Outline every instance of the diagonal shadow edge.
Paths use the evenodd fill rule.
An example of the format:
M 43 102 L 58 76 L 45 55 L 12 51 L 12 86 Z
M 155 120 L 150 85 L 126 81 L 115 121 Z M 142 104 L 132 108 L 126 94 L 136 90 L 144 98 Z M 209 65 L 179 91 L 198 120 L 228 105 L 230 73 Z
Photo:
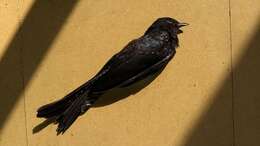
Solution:
M 233 76 L 231 73 L 227 74 L 223 82 L 213 96 L 213 101 L 198 119 L 193 128 L 189 132 L 180 146 L 233 146 L 238 144 L 254 146 L 260 145 L 260 135 L 259 131 L 260 127 L 259 123 L 260 121 L 260 115 L 259 111 L 260 105 L 260 93 L 259 89 L 260 77 L 259 78 L 260 70 L 260 23 L 259 21 L 254 34 L 246 45 L 242 47 L 243 53 L 238 59 L 234 65 L 233 70 Z M 232 89 L 234 94 L 232 100 Z M 233 85 L 231 84 L 233 79 Z
M 40 63 L 42 62 L 50 47 L 66 22 L 66 21 L 75 7 L 79 0 L 63 1 L 35 1 L 26 15 L 25 18 L 17 30 L 15 34 L 9 44 L 0 61 L 0 86 L 1 90 L 0 95 L 1 99 L 0 112 L 0 131 L 4 126 L 7 120 L 16 103 L 22 95 L 26 87 L 32 78 Z M 23 56 L 30 56 L 29 61 L 24 63 Z M 26 73 L 26 77 L 24 76 Z

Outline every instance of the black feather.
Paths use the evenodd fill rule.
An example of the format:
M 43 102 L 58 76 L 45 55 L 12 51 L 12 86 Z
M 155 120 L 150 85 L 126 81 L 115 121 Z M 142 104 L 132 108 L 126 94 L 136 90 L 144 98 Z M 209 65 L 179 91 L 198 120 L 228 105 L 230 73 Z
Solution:
M 73 122 L 97 100 L 98 96 L 111 89 L 118 86 L 123 87 L 127 86 L 134 83 L 159 70 L 169 62 L 173 57 L 179 44 L 179 41 L 177 35 L 183 31 L 179 28 L 186 25 L 184 23 L 180 23 L 176 20 L 168 17 L 164 17 L 156 20 L 147 30 L 144 35 L 137 39 L 130 41 L 121 51 L 114 55 L 92 79 L 86 83 L 69 94 L 59 101 L 43 106 L 38 110 L 37 117 L 49 118 L 54 116 L 57 117 L 57 121 L 59 124 L 57 130 L 57 134 L 63 133 L 70 127 Z M 94 98 L 93 99 L 92 95 L 99 95 Z

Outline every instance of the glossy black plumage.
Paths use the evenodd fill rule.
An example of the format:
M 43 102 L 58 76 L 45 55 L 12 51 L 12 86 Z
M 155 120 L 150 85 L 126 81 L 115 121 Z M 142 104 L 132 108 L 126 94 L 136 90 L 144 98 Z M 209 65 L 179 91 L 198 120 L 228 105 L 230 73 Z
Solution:
M 148 29 L 143 36 L 130 42 L 119 52 L 113 56 L 93 78 L 66 96 L 62 99 L 56 102 L 49 104 L 45 105 L 38 109 L 37 117 L 44 117 L 46 118 L 57 117 L 57 122 L 59 123 L 57 131 L 59 135 L 59 133 L 63 133 L 76 119 L 79 115 L 85 112 L 99 97 L 93 95 L 100 95 L 105 92 L 115 87 L 124 87 L 130 85 L 159 70 L 168 63 L 175 54 L 175 50 L 178 45 L 178 39 L 177 35 L 182 32 L 179 28 L 188 24 L 184 23 L 180 23 L 174 19 L 168 17 L 164 17 L 156 20 Z

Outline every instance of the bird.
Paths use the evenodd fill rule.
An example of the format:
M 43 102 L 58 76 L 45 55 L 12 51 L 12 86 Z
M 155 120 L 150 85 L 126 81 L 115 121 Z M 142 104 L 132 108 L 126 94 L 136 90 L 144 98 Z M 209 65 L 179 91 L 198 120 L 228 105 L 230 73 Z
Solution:
M 61 99 L 42 106 L 37 111 L 37 117 L 49 119 L 54 117 L 58 126 L 56 130 L 57 134 L 64 133 L 80 115 L 84 114 L 99 98 L 103 94 L 113 88 L 119 87 L 122 88 L 129 86 L 155 73 L 167 64 L 174 56 L 176 52 L 176 49 L 179 45 L 178 35 L 184 32 L 180 28 L 189 24 L 187 23 L 182 23 L 171 17 L 161 17 L 156 19 L 144 33 L 142 36 L 129 42 L 123 49 L 111 57 L 100 70 L 93 77 Z

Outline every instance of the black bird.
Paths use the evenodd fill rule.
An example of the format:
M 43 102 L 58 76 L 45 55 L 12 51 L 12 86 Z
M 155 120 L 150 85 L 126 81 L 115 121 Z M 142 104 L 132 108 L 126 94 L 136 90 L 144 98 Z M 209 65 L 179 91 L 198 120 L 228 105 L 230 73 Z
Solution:
M 56 122 L 58 123 L 57 134 L 64 133 L 79 116 L 92 106 L 101 94 L 115 87 L 126 87 L 154 73 L 159 70 L 164 66 L 172 59 L 176 52 L 176 48 L 178 47 L 179 43 L 177 35 L 182 33 L 181 27 L 186 26 L 188 23 L 181 23 L 176 20 L 169 17 L 164 17 L 162 18 L 158 18 L 147 30 L 140 38 L 132 40 L 119 52 L 112 57 L 94 77 L 58 101 L 40 107 L 37 112 L 37 117 L 51 118 L 56 117 Z

